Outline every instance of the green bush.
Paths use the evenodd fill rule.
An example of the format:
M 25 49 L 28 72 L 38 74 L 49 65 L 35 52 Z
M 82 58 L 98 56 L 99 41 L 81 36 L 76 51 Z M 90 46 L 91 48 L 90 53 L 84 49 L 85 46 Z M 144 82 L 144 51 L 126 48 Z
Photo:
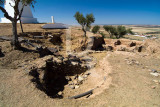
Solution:
M 93 27 L 92 32 L 95 34 L 99 31 L 100 27 L 100 26 L 97 25 Z
M 103 26 L 103 27 L 105 30 L 106 31 L 109 33 L 111 39 L 112 37 L 113 39 L 113 35 L 114 36 L 118 39 L 122 37 L 128 33 L 133 34 L 132 29 L 131 28 L 127 29 L 126 28 L 125 26 L 121 26 L 113 27 L 115 26 L 110 26 L 106 25 L 108 26 Z

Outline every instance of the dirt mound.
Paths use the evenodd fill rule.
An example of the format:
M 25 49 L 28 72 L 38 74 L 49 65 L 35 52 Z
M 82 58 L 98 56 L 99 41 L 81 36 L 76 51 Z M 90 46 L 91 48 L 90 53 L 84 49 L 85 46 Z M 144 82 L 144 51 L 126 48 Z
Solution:
M 98 34 L 94 34 L 90 32 L 87 32 L 87 40 L 85 43 L 85 38 L 84 37 L 82 38 L 83 37 L 78 37 L 78 40 L 77 41 L 73 40 L 73 42 L 72 40 L 73 44 L 77 44 L 75 48 L 77 48 L 74 50 L 79 51 L 84 51 L 85 49 L 89 50 L 93 50 L 97 51 L 102 50 L 100 51 L 104 50 L 103 44 L 104 46 L 105 44 L 104 38 L 100 35 Z
M 158 40 L 149 39 L 147 40 L 146 40 L 144 44 L 144 48 L 145 48 L 147 52 L 152 54 L 155 53 L 160 53 L 160 40 L 156 39 Z

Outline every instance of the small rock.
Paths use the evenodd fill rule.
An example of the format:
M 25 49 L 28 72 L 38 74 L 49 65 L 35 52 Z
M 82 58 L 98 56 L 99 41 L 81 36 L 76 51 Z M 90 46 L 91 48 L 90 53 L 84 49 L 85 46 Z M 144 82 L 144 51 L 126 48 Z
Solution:
M 57 93 L 59 94 L 57 95 L 62 96 L 63 94 L 63 92 L 61 91 Z
M 113 47 L 111 46 L 107 46 L 106 49 L 108 51 L 112 51 L 113 49 Z
M 157 80 L 153 80 L 153 82 L 158 83 L 160 82 Z
M 75 89 L 78 89 L 80 87 L 77 85 L 76 84 Z
M 154 89 L 157 87 L 155 86 L 150 87 L 153 89 Z
M 158 73 L 149 73 L 152 75 L 158 77 L 160 74 Z
M 80 63 L 76 62 L 71 62 L 72 65 L 78 65 Z
M 132 42 L 128 45 L 131 47 L 136 46 L 136 42 Z
M 71 90 L 72 89 L 75 89 L 75 86 L 74 85 L 70 85 Z
M 79 83 L 77 82 L 79 81 L 75 80 L 72 82 L 76 85 Z
M 78 75 L 77 75 L 73 78 L 76 79 L 78 78 Z
M 150 70 L 154 73 L 157 73 L 157 70 L 154 69 Z
M 73 82 L 69 82 L 68 85 L 69 86 L 74 85 L 74 83 Z
M 89 73 L 86 73 L 86 75 L 91 75 L 90 71 Z
M 121 41 L 119 40 L 118 40 L 113 44 L 116 45 L 121 45 Z
M 69 77 L 67 76 L 65 77 L 67 81 L 71 81 L 72 79 Z
M 84 75 L 84 78 L 87 78 L 88 76 L 89 75 Z
M 85 79 L 81 76 L 79 76 L 78 79 L 79 82 L 81 82 Z
M 127 64 L 130 65 L 133 63 L 131 61 L 127 61 Z

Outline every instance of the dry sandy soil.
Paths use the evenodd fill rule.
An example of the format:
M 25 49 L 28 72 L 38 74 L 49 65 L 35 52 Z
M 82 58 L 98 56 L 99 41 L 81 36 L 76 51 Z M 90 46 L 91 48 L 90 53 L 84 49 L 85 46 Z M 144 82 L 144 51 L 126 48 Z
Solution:
M 88 83 L 82 87 L 82 91 L 86 92 L 85 91 L 90 88 L 90 84 L 95 84 L 99 83 L 100 87 L 94 91 L 92 95 L 88 98 L 84 97 L 79 99 L 68 99 L 67 95 L 62 99 L 53 99 L 49 97 L 43 92 L 37 89 L 34 84 L 30 81 L 31 77 L 27 73 L 26 71 L 19 71 L 21 63 L 30 63 L 39 57 L 38 53 L 22 51 L 16 51 L 12 50 L 8 41 L 4 41 L 0 43 L 1 48 L 2 46 L 2 50 L 6 56 L 0 58 L 0 106 L 9 106 L 25 107 L 23 106 L 32 107 L 47 107 L 45 106 L 54 107 L 52 106 L 59 107 L 79 107 L 83 106 L 88 107 L 160 107 L 160 83 L 155 82 L 154 80 L 160 81 L 160 76 L 157 77 L 150 75 L 151 69 L 155 69 L 160 72 L 160 54 L 156 50 L 156 53 L 150 52 L 148 51 L 140 53 L 136 52 L 116 51 L 111 51 L 95 52 L 89 54 L 89 56 L 93 56 L 97 61 L 97 64 L 95 68 L 90 71 L 92 75 L 88 79 Z M 35 32 L 36 30 L 39 32 L 44 32 L 44 30 L 39 28 L 42 25 L 24 25 L 25 32 Z M 10 25 L 0 25 L 0 36 L 7 35 L 11 35 L 10 29 L 8 29 Z M 77 29 L 72 29 L 72 39 L 79 39 L 81 35 L 81 31 Z M 79 92 L 77 92 L 78 88 L 74 90 L 76 93 L 72 92 L 68 92 L 70 94 L 76 95 Z M 156 49 L 160 50 L 159 46 L 160 46 L 159 42 L 156 42 Z M 106 81 L 101 83 L 101 79 L 106 75 Z M 77 40 L 75 40 L 72 47 L 75 47 Z M 55 30 L 48 30 L 51 32 L 55 33 Z M 152 39 L 150 43 L 149 41 L 148 44 L 152 44 Z M 30 29 L 31 27 L 36 29 L 34 30 Z M 64 93 L 68 93 L 67 90 L 66 89 Z M 153 41 L 153 48 L 155 45 Z M 65 52 L 65 48 L 62 52 Z M 131 61 L 133 63 L 127 63 Z

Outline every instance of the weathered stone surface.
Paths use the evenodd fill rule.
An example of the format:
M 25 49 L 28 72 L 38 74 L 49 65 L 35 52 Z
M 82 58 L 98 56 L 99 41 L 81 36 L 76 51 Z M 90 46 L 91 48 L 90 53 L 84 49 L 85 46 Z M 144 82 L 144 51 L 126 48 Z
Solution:
M 54 48 L 48 48 L 46 47 L 42 48 L 44 47 L 41 47 L 37 48 L 37 49 L 40 55 L 40 57 L 43 57 L 48 55 L 52 55 L 59 56 L 58 50 Z
M 117 47 L 117 51 L 126 51 L 126 46 L 119 46 L 121 47 Z
M 76 84 L 75 89 L 78 89 L 80 87 L 77 85 Z
M 119 40 L 118 40 L 114 43 L 115 47 L 117 45 L 121 45 L 121 41 Z
M 136 46 L 136 42 L 131 42 L 129 45 L 129 47 L 131 47 Z
M 93 40 L 93 47 L 92 45 L 91 50 L 103 50 L 104 49 L 103 44 L 105 44 L 104 38 L 102 37 L 93 37 L 94 42 Z
M 85 79 L 81 76 L 79 76 L 78 79 L 79 82 L 81 82 Z
M 149 73 L 152 75 L 156 77 L 160 76 L 160 74 L 158 73 Z
M 51 38 L 48 40 L 55 45 L 59 45 L 63 42 L 62 41 L 61 35 L 64 33 L 58 33 L 60 34 L 52 35 L 52 38 L 50 35 Z
M 112 51 L 114 48 L 111 46 L 106 46 L 106 50 L 108 51 Z

